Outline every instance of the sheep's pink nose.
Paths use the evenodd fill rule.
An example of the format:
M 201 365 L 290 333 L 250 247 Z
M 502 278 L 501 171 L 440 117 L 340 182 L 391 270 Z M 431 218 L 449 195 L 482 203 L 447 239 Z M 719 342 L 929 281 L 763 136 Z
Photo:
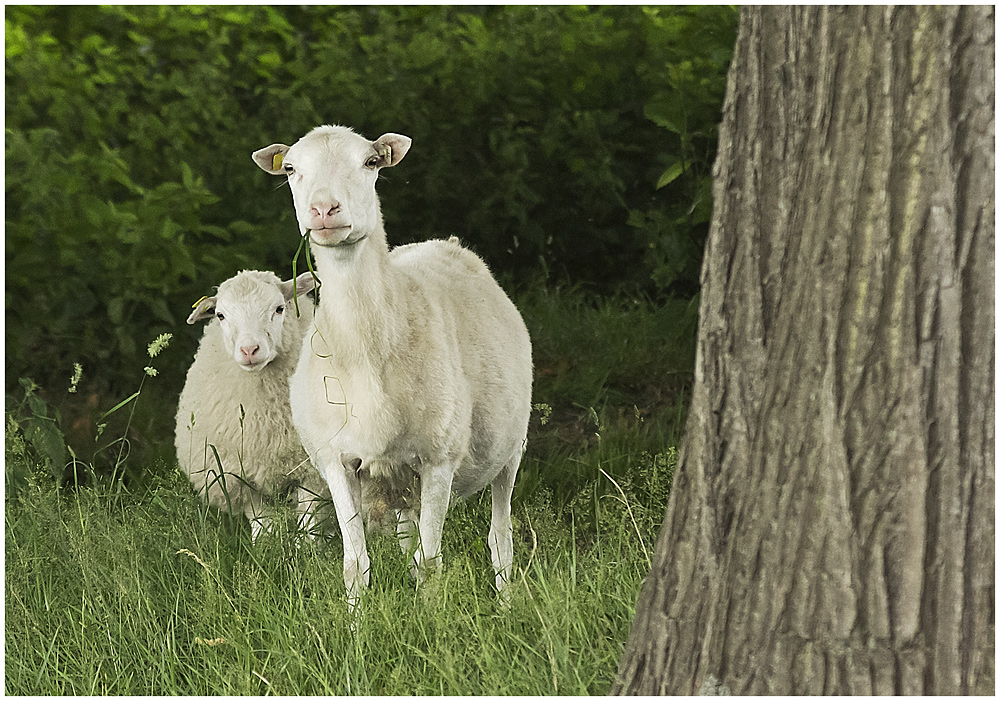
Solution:
M 242 357 L 244 361 L 252 361 L 258 352 L 260 347 L 259 345 L 255 345 L 251 347 L 247 346 L 241 347 L 240 350 Z
M 335 200 L 316 202 L 310 206 L 310 215 L 317 229 L 318 228 L 326 228 L 330 221 L 340 213 L 341 208 L 341 204 Z

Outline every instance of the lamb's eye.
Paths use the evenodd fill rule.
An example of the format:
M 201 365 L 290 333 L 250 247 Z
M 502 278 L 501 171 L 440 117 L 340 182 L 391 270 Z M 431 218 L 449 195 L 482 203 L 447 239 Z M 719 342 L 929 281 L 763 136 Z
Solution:
M 378 156 L 372 156 L 366 160 L 364 164 L 366 168 L 374 169 L 378 165 L 379 161 Z
M 221 321 L 222 321 L 225 319 L 225 315 L 223 313 L 219 312 L 216 315 L 217 318 Z
M 278 314 L 283 314 L 285 308 L 282 304 L 276 308 L 275 313 Z

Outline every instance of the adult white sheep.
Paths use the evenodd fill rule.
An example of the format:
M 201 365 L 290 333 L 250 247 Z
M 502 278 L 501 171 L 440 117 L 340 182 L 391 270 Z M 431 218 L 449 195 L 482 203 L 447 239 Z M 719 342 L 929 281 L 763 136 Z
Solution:
M 301 315 L 297 316 L 293 300 L 293 280 L 283 282 L 271 272 L 245 271 L 220 284 L 217 295 L 200 300 L 187 320 L 189 324 L 210 318 L 180 396 L 176 420 L 175 444 L 180 465 L 198 491 L 214 506 L 248 517 L 254 539 L 271 523 L 272 511 L 266 502 L 294 489 L 303 526 L 313 528 L 316 506 L 313 496 L 329 496 L 324 481 L 310 464 L 292 423 L 289 402 L 289 378 L 299 358 L 303 337 L 312 320 L 314 304 L 304 295 L 316 286 L 309 272 L 294 280 Z
M 413 554 L 412 573 L 422 582 L 430 568 L 440 569 L 442 529 L 451 494 L 464 498 L 491 485 L 492 517 L 488 538 L 497 587 L 503 595 L 512 567 L 511 493 L 526 441 L 532 378 L 530 338 L 519 313 L 480 259 L 453 239 L 428 241 L 389 249 L 375 187 L 380 168 L 398 165 L 412 143 L 408 137 L 389 133 L 372 142 L 345 127 L 321 125 L 292 145 L 275 144 L 254 152 L 253 159 L 268 174 L 287 174 L 300 231 L 309 236 L 322 289 L 314 323 L 290 386 L 293 421 L 312 460 L 330 486 L 344 542 L 346 590 L 352 602 L 369 583 L 369 562 L 362 516 L 362 485 L 369 505 L 373 494 L 395 511 L 402 547 Z

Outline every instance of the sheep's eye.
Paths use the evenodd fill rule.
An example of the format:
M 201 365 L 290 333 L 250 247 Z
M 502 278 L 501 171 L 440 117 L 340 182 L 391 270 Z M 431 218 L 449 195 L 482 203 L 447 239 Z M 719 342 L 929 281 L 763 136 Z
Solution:
M 283 166 L 284 171 L 286 175 L 290 175 L 294 172 L 294 168 L 291 164 L 287 163 Z
M 225 315 L 223 313 L 219 312 L 217 314 L 216 312 L 216 317 L 221 321 L 223 321 L 225 319 Z
M 374 169 L 378 164 L 379 160 L 378 156 L 372 156 L 366 160 L 364 164 L 366 168 Z
M 284 305 L 281 305 L 276 308 L 275 313 L 278 314 L 283 314 L 283 313 L 285 309 Z

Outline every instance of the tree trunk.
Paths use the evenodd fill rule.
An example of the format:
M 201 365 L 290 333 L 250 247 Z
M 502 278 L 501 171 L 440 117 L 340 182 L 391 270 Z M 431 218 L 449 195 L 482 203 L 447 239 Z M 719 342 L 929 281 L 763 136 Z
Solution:
M 744 8 L 727 90 L 714 183 L 715 210 L 704 260 L 694 394 L 676 478 L 655 555 L 612 694 L 994 694 L 994 233 L 994 8 L 976 7 Z

